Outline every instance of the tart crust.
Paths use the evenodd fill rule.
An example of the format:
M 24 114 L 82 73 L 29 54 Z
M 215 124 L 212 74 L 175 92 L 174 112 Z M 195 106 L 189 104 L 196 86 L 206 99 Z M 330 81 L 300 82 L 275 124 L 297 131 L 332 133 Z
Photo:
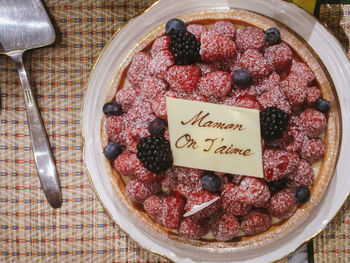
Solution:
M 208 9 L 198 13 L 185 15 L 178 17 L 187 23 L 192 23 L 211 24 L 216 21 L 221 20 L 228 20 L 235 24 L 250 25 L 266 30 L 271 27 L 275 27 L 279 29 L 282 36 L 282 40 L 290 46 L 296 56 L 310 67 L 315 76 L 315 80 L 322 93 L 322 97 L 331 102 L 331 109 L 328 114 L 327 121 L 327 129 L 324 137 L 325 149 L 325 153 L 323 159 L 319 165 L 318 173 L 311 191 L 311 196 L 310 201 L 305 204 L 299 206 L 297 210 L 293 216 L 289 218 L 271 226 L 267 231 L 256 235 L 239 237 L 229 242 L 223 242 L 208 240 L 188 240 L 183 238 L 176 233 L 171 231 L 151 220 L 145 212 L 130 201 L 126 194 L 125 183 L 122 177 L 113 169 L 109 161 L 105 159 L 105 166 L 110 178 L 116 194 L 121 201 L 133 215 L 140 224 L 144 225 L 151 231 L 157 232 L 164 238 L 169 238 L 184 245 L 195 246 L 201 250 L 221 252 L 234 252 L 245 251 L 264 246 L 284 237 L 290 233 L 303 223 L 320 202 L 325 191 L 334 172 L 337 161 L 340 148 L 341 134 L 341 114 L 337 96 L 331 79 L 325 67 L 320 60 L 317 55 L 308 45 L 305 41 L 294 32 L 282 24 L 270 18 L 253 12 L 240 9 Z M 126 84 L 126 72 L 131 61 L 134 55 L 143 50 L 147 50 L 155 39 L 164 34 L 164 24 L 149 33 L 135 46 L 131 49 L 120 66 L 110 87 L 106 98 L 106 102 L 111 101 L 115 96 L 116 92 Z M 105 116 L 102 120 L 101 138 L 103 147 L 107 145 L 108 141 L 108 137 L 104 128 Z

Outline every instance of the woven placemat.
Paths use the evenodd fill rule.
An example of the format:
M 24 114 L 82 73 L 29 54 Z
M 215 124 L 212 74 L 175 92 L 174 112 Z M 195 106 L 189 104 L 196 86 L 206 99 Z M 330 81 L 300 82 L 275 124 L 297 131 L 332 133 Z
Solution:
M 82 103 L 88 77 L 93 65 L 106 42 L 110 39 L 120 25 L 150 5 L 154 0 L 139 1 L 87 0 L 72 1 L 66 0 L 45 0 L 46 6 L 56 24 L 57 40 L 55 45 L 33 51 L 26 58 L 26 64 L 37 90 L 38 100 L 57 163 L 63 195 L 63 207 L 57 210 L 51 209 L 45 199 L 36 174 L 33 156 L 31 152 L 22 92 L 15 65 L 6 57 L 0 56 L 0 92 L 2 99 L 2 109 L 0 116 L 0 262 L 168 262 L 168 260 L 143 249 L 115 225 L 105 212 L 92 191 L 83 160 L 81 127 L 80 123 Z M 315 258 L 316 262 L 349 262 L 349 201 L 329 226 L 314 242 Z M 349 31 L 349 20 L 346 25 Z M 350 17 L 349 10 L 346 16 Z

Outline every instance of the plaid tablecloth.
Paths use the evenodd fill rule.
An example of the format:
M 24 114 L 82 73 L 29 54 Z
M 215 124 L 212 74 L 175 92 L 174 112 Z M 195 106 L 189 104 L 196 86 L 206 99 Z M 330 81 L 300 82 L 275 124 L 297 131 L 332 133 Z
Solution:
M 26 55 L 26 64 L 37 90 L 38 101 L 49 137 L 53 148 L 62 187 L 63 205 L 61 209 L 55 210 L 49 206 L 40 187 L 31 151 L 22 91 L 15 66 L 6 56 L 0 56 L 0 93 L 2 100 L 0 119 L 0 262 L 168 262 L 168 260 L 143 249 L 115 225 L 105 212 L 92 191 L 83 160 L 81 123 L 81 110 L 88 77 L 93 65 L 102 49 L 115 32 L 119 26 L 154 2 L 154 0 L 139 1 L 135 0 L 103 0 L 93 1 L 46 0 L 45 4 L 54 21 L 58 39 L 54 45 L 34 51 Z M 314 241 L 315 262 L 350 262 L 349 253 L 349 200 L 324 231 Z M 348 50 L 349 44 L 347 35 L 350 35 L 350 5 L 319 5 L 319 16 L 329 25 Z

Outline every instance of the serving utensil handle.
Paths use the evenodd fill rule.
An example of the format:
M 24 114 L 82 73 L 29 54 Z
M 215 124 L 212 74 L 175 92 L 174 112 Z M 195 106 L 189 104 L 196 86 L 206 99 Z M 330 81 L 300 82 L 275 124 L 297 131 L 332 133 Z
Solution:
M 23 51 L 8 54 L 15 62 L 19 74 L 23 89 L 30 136 L 31 140 L 32 148 L 39 178 L 45 195 L 49 203 L 53 208 L 57 208 L 61 207 L 62 203 L 61 191 L 58 179 L 56 167 L 50 145 L 37 103 L 30 85 L 22 59 Z

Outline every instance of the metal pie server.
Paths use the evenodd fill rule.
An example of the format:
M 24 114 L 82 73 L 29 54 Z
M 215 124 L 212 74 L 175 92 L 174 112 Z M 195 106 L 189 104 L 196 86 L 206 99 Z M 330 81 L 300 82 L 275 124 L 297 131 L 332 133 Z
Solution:
M 22 56 L 25 51 L 29 49 L 41 47 L 51 44 L 55 41 L 55 33 L 48 16 L 40 0 L 0 0 L 0 54 L 5 54 L 12 58 L 16 65 L 23 88 L 25 104 L 32 147 L 37 170 L 43 190 L 48 201 L 53 208 L 57 208 L 61 207 L 62 203 L 61 191 L 57 175 L 56 167 L 47 135 L 36 100 L 31 89 L 23 63 Z

